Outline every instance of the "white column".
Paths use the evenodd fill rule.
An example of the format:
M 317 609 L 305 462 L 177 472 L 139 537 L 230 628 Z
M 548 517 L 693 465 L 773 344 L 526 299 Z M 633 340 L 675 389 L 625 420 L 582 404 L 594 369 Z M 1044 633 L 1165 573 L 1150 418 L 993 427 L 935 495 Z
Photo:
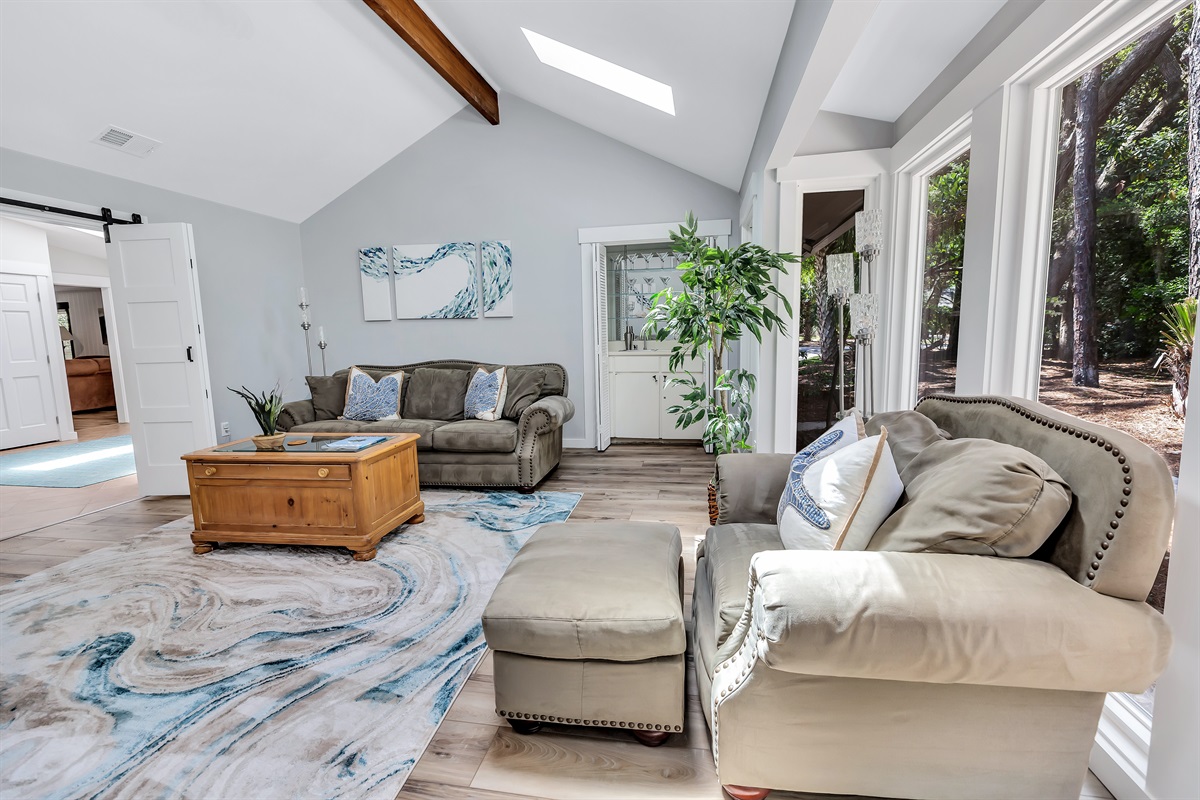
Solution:
M 1192 413 L 1185 428 L 1178 485 L 1169 578 L 1165 603 L 1165 617 L 1172 630 L 1174 640 L 1170 662 L 1157 684 L 1147 774 L 1147 793 L 1152 798 L 1179 798 L 1195 796 L 1197 791 L 1197 755 L 1200 751 L 1200 663 L 1200 412 L 1193 399 Z M 1200 349 L 1193 349 L 1191 376 L 1200 376 Z

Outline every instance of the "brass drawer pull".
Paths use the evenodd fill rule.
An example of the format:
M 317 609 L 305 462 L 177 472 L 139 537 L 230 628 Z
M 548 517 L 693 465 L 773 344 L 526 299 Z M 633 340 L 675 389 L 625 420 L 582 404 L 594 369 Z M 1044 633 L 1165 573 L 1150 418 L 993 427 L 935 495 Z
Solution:
M 208 476 L 214 475 L 217 471 L 217 468 L 213 466 L 210 466 L 205 469 L 205 475 Z
M 319 478 L 326 478 L 329 474 L 329 468 L 320 468 L 317 473 Z

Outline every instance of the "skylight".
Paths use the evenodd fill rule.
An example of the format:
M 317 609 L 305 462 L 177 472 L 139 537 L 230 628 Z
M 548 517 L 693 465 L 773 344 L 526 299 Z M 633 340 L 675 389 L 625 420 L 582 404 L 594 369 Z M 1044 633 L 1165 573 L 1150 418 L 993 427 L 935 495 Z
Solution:
M 540 34 L 521 28 L 538 58 L 545 64 L 573 75 L 674 116 L 675 112 L 671 87 L 665 84 Z

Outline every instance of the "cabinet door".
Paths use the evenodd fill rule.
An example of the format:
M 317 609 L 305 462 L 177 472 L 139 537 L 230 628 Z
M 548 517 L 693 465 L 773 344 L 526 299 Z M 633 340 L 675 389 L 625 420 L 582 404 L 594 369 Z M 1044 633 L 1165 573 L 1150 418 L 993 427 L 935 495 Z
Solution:
M 676 385 L 664 387 L 661 394 L 661 405 L 659 426 L 660 430 L 659 436 L 663 439 L 681 440 L 700 440 L 703 434 L 704 424 L 702 420 L 682 429 L 675 426 L 677 415 L 666 412 L 668 408 L 683 404 L 683 395 L 689 391 L 688 387 Z M 672 376 L 665 374 L 660 376 L 663 384 Z
M 612 433 L 613 437 L 651 439 L 659 438 L 659 422 L 661 398 L 662 376 L 654 373 L 636 373 L 613 372 L 611 378 Z

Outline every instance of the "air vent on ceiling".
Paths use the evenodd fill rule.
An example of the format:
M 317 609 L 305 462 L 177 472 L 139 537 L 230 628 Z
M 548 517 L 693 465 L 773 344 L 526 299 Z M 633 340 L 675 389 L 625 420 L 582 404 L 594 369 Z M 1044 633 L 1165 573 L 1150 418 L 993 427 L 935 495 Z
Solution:
M 113 126 L 109 126 L 91 141 L 137 157 L 145 158 L 161 145 L 160 141 Z

